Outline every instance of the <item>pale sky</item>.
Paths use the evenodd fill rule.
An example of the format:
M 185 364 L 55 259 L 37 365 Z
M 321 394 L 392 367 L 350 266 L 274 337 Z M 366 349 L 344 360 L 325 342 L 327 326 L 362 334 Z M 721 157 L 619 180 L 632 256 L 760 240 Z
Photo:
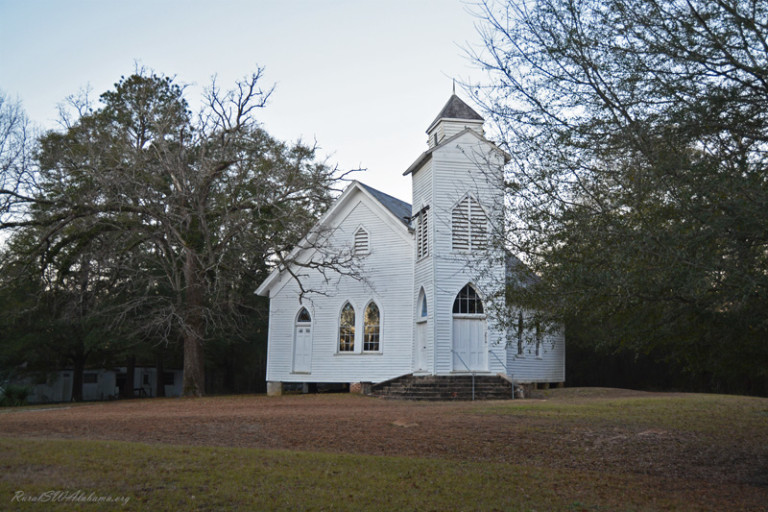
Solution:
M 337 164 L 341 169 L 368 168 L 355 178 L 410 203 L 410 179 L 401 174 L 427 147 L 425 130 L 452 93 L 452 78 L 476 82 L 482 74 L 464 55 L 462 47 L 479 43 L 469 5 L 460 0 L 233 0 L 201 1 L 159 0 L 0 0 L 0 90 L 20 100 L 32 121 L 45 128 L 56 127 L 57 104 L 88 85 L 97 97 L 139 64 L 189 85 L 186 98 L 194 109 L 200 104 L 200 91 L 215 73 L 223 89 L 262 65 L 265 69 L 264 85 L 277 84 L 269 106 L 258 115 L 266 130 L 281 140 L 316 141 L 330 164 Z M 457 93 L 474 107 L 459 87 Z

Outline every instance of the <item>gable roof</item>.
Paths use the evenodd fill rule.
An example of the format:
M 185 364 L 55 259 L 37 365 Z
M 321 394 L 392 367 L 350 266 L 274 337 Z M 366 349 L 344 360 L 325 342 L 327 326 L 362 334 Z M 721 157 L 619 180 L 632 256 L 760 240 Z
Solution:
M 527 288 L 529 286 L 540 282 L 540 278 L 530 270 L 526 264 L 508 250 L 505 250 L 505 282 L 508 286 L 511 285 L 515 287 Z
M 356 182 L 364 189 L 367 191 L 398 219 L 406 225 L 410 227 L 410 219 L 412 211 L 412 205 L 362 183 Z
M 484 119 L 474 110 L 455 94 L 453 94 L 435 119 L 430 124 L 426 132 L 429 132 L 440 119 L 457 119 L 477 121 L 484 121 Z
M 505 162 L 508 162 L 511 158 L 509 154 L 499 148 L 493 143 L 475 131 L 469 128 L 464 128 L 463 130 L 444 140 L 421 154 L 408 168 L 403 174 L 404 176 L 412 173 L 416 171 L 431 158 L 432 153 L 467 133 L 474 135 L 478 139 L 483 142 L 490 144 L 494 150 L 502 154 Z
M 325 212 L 306 236 L 296 245 L 287 258 L 291 262 L 304 246 L 304 241 L 308 240 L 316 230 L 330 218 L 354 195 L 354 191 L 358 191 L 383 207 L 383 215 L 391 215 L 390 220 L 398 219 L 399 223 L 391 223 L 404 229 L 403 236 L 410 237 L 408 233 L 411 229 L 410 223 L 411 205 L 378 190 L 353 180 L 350 184 L 332 204 L 329 209 Z M 265 295 L 284 270 L 276 267 L 259 286 L 255 293 L 259 295 Z

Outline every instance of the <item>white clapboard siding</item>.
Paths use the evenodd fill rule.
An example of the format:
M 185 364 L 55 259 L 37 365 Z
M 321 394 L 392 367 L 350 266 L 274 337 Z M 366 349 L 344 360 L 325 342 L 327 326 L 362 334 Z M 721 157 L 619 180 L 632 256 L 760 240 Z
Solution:
M 544 335 L 537 354 L 535 343 L 524 343 L 523 348 L 523 355 L 518 355 L 517 345 L 508 347 L 508 376 L 519 382 L 565 382 L 565 335 L 561 332 Z
M 413 297 L 417 297 L 423 285 L 431 308 L 428 322 L 431 339 L 431 371 L 437 374 L 449 374 L 463 369 L 454 367 L 453 346 L 453 319 L 452 306 L 457 293 L 468 283 L 473 283 L 481 296 L 486 297 L 496 292 L 503 280 L 504 273 L 498 257 L 491 257 L 480 248 L 485 246 L 488 220 L 483 208 L 491 209 L 501 203 L 499 182 L 493 173 L 477 171 L 476 161 L 472 161 L 473 155 L 487 162 L 490 145 L 467 132 L 448 144 L 434 149 L 429 164 L 414 172 L 414 205 L 429 204 L 432 221 L 430 229 L 431 256 L 417 261 Z M 503 372 L 506 355 L 504 345 L 499 341 L 504 338 L 489 320 L 487 328 L 488 346 L 490 351 L 488 359 L 488 371 L 494 373 Z M 459 223 L 458 240 L 453 235 L 453 222 Z M 429 187 L 423 184 L 428 179 Z
M 415 261 L 412 293 L 414 308 L 414 318 L 419 292 L 423 287 L 428 307 L 428 314 L 427 325 L 424 331 L 427 348 L 426 366 L 425 370 L 429 373 L 433 373 L 434 363 L 434 287 L 432 267 L 432 251 L 427 248 L 425 255 L 414 254 Z M 413 203 L 412 210 L 414 215 L 432 202 L 432 164 L 428 161 L 418 170 L 411 175 L 413 195 Z M 428 228 L 425 233 L 427 245 L 431 244 L 433 236 L 433 223 L 429 223 Z M 413 359 L 415 364 L 417 346 L 413 348 Z M 416 327 L 414 321 L 412 339 L 416 336 Z
M 434 127 L 428 140 L 428 144 L 430 148 L 435 146 L 435 137 L 438 143 L 457 134 L 458 133 L 468 128 L 473 130 L 482 136 L 483 134 L 482 122 L 470 120 L 443 120 Z
M 363 280 L 331 273 L 328 279 L 318 271 L 299 270 L 304 288 L 316 290 L 321 293 L 309 293 L 299 304 L 299 286 L 294 280 L 287 279 L 270 294 L 270 320 L 267 380 L 285 382 L 377 382 L 410 372 L 412 367 L 413 283 L 413 240 L 408 230 L 382 215 L 381 207 L 360 192 L 347 200 L 332 221 L 335 229 L 327 245 L 339 248 L 352 247 L 358 242 L 359 228 L 363 228 L 367 234 L 368 252 L 358 260 L 365 276 Z M 306 373 L 293 373 L 294 330 L 296 317 L 302 307 L 306 307 L 312 317 L 313 338 L 310 371 Z M 364 325 L 364 309 L 373 300 L 380 310 L 380 351 L 373 353 L 362 353 Z M 353 353 L 338 352 L 339 313 L 347 301 L 355 310 L 355 349 Z

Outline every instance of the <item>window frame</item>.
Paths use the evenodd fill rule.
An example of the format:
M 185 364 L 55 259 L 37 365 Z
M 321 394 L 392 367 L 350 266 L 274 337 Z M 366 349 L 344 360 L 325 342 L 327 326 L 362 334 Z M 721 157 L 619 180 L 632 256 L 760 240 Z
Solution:
M 383 325 L 381 309 L 376 301 L 372 299 L 366 305 L 363 311 L 363 319 L 362 317 L 363 325 L 362 334 L 363 338 L 362 343 L 362 353 L 382 353 L 382 325 Z M 374 349 L 368 349 L 365 347 L 369 344 L 374 342 L 369 342 L 369 334 L 368 330 L 369 326 L 368 321 L 368 311 L 371 306 L 376 307 L 378 323 L 376 325 L 375 340 L 376 348 Z M 372 332 L 370 335 L 374 335 Z
M 336 352 L 340 354 L 355 354 L 356 328 L 357 317 L 355 309 L 350 300 L 346 300 L 343 304 L 337 317 L 338 321 Z M 351 326 L 343 325 L 343 315 L 348 306 L 352 312 L 352 319 Z M 349 329 L 351 328 L 351 332 L 343 333 L 341 329 Z M 343 342 L 344 336 L 348 339 L 351 338 L 351 342 Z M 342 348 L 347 345 L 350 348 Z
M 422 323 L 427 321 L 429 316 L 429 309 L 425 290 L 421 286 L 417 300 L 417 310 L 416 323 Z
M 485 318 L 486 316 L 483 297 L 472 283 L 467 283 L 455 294 L 452 309 L 452 316 L 455 318 Z M 469 301 L 470 301 L 469 292 L 466 299 L 467 306 L 467 311 L 456 311 L 456 305 L 459 304 L 459 310 L 462 310 L 460 299 L 465 299 L 461 295 L 465 289 L 470 290 L 474 293 L 474 297 L 470 298 L 475 305 L 475 312 L 470 312 Z M 477 312 L 477 303 L 479 303 L 481 311 Z
M 312 315 L 306 307 L 302 306 L 298 313 L 296 317 L 295 324 L 311 324 L 312 322 Z M 302 317 L 302 313 L 305 312 L 309 318 L 308 320 L 303 320 Z
M 542 349 L 543 336 L 542 329 L 540 322 L 537 319 L 535 326 L 535 342 L 536 340 L 535 349 L 535 356 L 538 360 L 543 358 Z
M 524 319 L 522 310 L 520 310 L 518 314 L 516 329 L 517 343 L 517 351 L 516 358 L 525 358 L 523 338 L 524 332 Z

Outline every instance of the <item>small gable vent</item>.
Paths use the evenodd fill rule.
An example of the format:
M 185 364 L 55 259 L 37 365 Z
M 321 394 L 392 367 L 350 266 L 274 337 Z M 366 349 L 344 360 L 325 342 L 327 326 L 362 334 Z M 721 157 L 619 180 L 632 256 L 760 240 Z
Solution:
M 370 249 L 369 244 L 369 237 L 368 233 L 365 229 L 361 227 L 355 232 L 354 239 L 354 252 L 356 255 L 365 254 L 369 253 Z

